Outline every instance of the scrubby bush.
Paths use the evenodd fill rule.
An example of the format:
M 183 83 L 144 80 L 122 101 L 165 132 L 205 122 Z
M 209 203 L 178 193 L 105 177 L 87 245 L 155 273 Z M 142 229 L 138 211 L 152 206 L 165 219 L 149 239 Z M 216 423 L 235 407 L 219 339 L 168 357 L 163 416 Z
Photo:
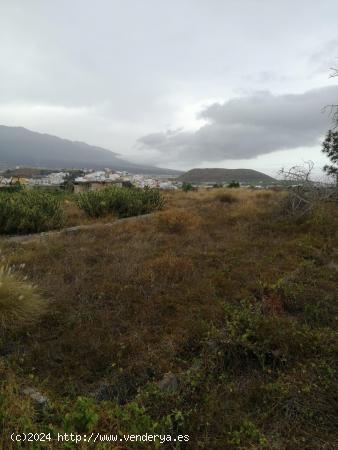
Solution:
M 193 191 L 197 189 L 190 183 L 183 182 L 182 187 L 182 189 L 184 192 Z
M 77 203 L 80 208 L 84 210 L 87 215 L 91 217 L 100 217 L 109 214 L 114 213 L 120 218 L 140 215 L 149 213 L 155 210 L 162 209 L 164 205 L 164 200 L 158 189 L 144 188 L 145 189 L 135 188 L 128 189 L 117 187 L 109 187 L 98 191 L 88 191 L 78 195 L 77 199 Z
M 36 287 L 21 279 L 7 268 L 1 267 L 0 270 L 0 328 L 3 330 L 8 330 L 12 331 L 32 323 L 39 318 L 45 309 L 46 303 L 40 296 Z
M 237 369 L 242 370 L 254 365 L 263 369 L 267 366 L 274 367 L 290 365 L 310 355 L 323 354 L 324 350 L 321 346 L 321 341 L 331 342 L 330 332 L 319 332 L 312 330 L 307 325 L 300 325 L 292 318 L 275 315 L 265 315 L 259 309 L 244 303 L 237 308 L 227 304 L 225 308 L 226 316 L 225 329 L 218 330 L 211 336 L 207 346 L 209 357 L 215 356 L 214 364 L 220 369 Z M 213 349 L 212 353 L 208 345 Z
M 7 234 L 17 234 L 39 232 L 52 229 L 59 228 L 63 225 L 64 218 L 59 199 L 51 194 L 45 192 L 41 192 L 37 190 L 24 190 L 19 192 L 9 193 L 4 193 L 0 194 L 0 233 Z
M 19 183 L 15 184 L 6 186 L 2 186 L 1 189 L 0 193 L 11 193 L 18 192 L 24 189 L 23 188 Z
M 240 187 L 240 183 L 235 181 L 231 181 L 228 185 L 227 187 L 230 188 L 238 188 Z
M 64 421 L 65 429 L 73 431 L 74 429 L 80 432 L 84 432 L 91 431 L 97 425 L 99 418 L 93 400 L 85 397 L 78 397 L 72 411 L 66 414 Z
M 269 447 L 267 439 L 265 437 L 253 422 L 249 420 L 243 420 L 239 427 L 229 433 L 229 442 L 238 448 L 243 448 L 243 444 L 244 445 L 250 442 L 250 446 L 255 445 L 257 449 L 255 444 L 259 444 L 259 448 L 263 450 L 264 449 L 268 449 Z

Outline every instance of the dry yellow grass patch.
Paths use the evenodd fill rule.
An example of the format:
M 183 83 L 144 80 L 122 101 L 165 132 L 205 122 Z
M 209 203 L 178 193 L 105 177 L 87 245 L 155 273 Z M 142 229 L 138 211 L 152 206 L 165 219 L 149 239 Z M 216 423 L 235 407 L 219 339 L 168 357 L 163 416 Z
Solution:
M 228 216 L 231 221 L 244 220 L 244 221 L 248 220 L 253 221 L 263 215 L 266 215 L 267 210 L 280 202 L 281 194 L 270 191 L 257 191 L 249 189 L 235 189 L 230 194 L 229 190 L 225 190 L 223 193 L 219 193 L 216 197 L 217 200 L 224 198 L 224 200 L 228 199 L 227 203 L 229 203 L 229 212 Z
M 177 208 L 173 208 L 166 211 L 160 212 L 156 217 L 156 226 L 158 230 L 162 232 L 177 233 L 181 233 L 196 229 L 201 225 L 202 221 L 200 216 L 195 213 L 183 210 Z
M 179 257 L 172 254 L 165 254 L 151 260 L 145 264 L 144 269 L 145 278 L 149 280 L 152 283 L 156 281 L 160 281 L 163 283 L 178 283 L 182 282 L 186 279 L 187 275 L 193 271 L 193 264 L 191 259 L 186 257 Z
M 40 296 L 36 287 L 21 279 L 7 268 L 2 267 L 0 270 L 0 327 L 4 330 L 16 330 L 27 325 L 31 324 L 39 318 L 45 310 L 46 303 Z
M 229 192 L 223 191 L 223 190 L 217 194 L 215 198 L 220 202 L 223 203 L 234 203 L 238 201 L 238 197 Z
M 117 220 L 116 215 L 112 214 L 107 215 L 99 219 L 97 218 L 92 218 L 87 216 L 84 211 L 79 208 L 75 202 L 71 200 L 65 199 L 62 204 L 62 208 L 65 214 L 66 222 L 65 226 L 69 227 L 81 225 L 85 225 L 95 223 L 108 223 Z

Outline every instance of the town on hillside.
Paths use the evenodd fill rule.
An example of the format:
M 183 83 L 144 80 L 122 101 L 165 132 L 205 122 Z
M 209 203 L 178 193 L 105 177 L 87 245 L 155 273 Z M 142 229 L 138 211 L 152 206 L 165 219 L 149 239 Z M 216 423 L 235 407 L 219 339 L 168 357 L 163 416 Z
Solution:
M 138 174 L 106 168 L 102 170 L 88 169 L 46 169 L 30 168 L 17 166 L 13 169 L 8 169 L 0 172 L 0 189 L 15 186 L 20 186 L 28 189 L 36 188 L 68 190 L 77 193 L 99 190 L 111 186 L 119 187 L 156 188 L 162 190 L 174 191 L 181 188 L 185 189 L 231 187 L 249 187 L 259 189 L 281 188 L 286 186 L 283 180 L 277 180 L 259 172 L 255 173 L 262 175 L 251 179 L 237 174 L 238 170 L 220 169 L 193 169 L 177 177 L 170 174 L 155 175 L 151 174 Z M 215 170 L 224 170 L 225 174 L 214 173 Z
M 136 187 L 143 188 L 147 186 L 151 188 L 157 188 L 165 190 L 176 190 L 182 183 L 176 181 L 169 176 L 165 177 L 159 175 L 155 177 L 150 175 L 136 174 L 132 174 L 125 171 L 116 171 L 108 168 L 97 171 L 88 169 L 74 170 L 63 170 L 55 172 L 51 170 L 43 170 L 39 171 L 20 169 L 19 167 L 14 170 L 9 170 L 0 174 L 0 188 L 16 185 L 20 185 L 28 188 L 32 187 L 55 188 L 63 188 L 67 186 L 76 193 L 80 193 L 87 190 L 98 190 L 109 186 L 124 187 Z

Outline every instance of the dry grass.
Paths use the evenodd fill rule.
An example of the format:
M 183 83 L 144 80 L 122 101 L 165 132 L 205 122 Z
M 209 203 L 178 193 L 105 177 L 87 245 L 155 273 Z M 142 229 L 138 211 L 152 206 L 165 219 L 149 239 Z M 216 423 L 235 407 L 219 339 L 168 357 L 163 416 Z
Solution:
M 46 310 L 46 303 L 40 296 L 36 287 L 19 277 L 8 268 L 0 267 L 0 329 L 3 330 L 15 331 L 36 322 Z
M 158 213 L 156 217 L 156 223 L 158 231 L 164 232 L 175 233 L 184 233 L 198 228 L 201 224 L 201 218 L 195 213 L 178 209 L 179 208 L 173 208 L 166 211 Z
M 65 227 L 69 227 L 87 224 L 100 223 L 108 223 L 117 220 L 117 216 L 113 214 L 107 215 L 99 219 L 87 216 L 83 210 L 79 208 L 75 201 L 65 198 L 62 203 L 62 207 L 65 214 Z
M 21 385 L 33 379 L 34 384 L 52 397 L 56 408 L 50 416 L 36 419 L 28 407 L 23 411 L 25 423 L 33 430 L 41 431 L 47 425 L 58 431 L 64 430 L 63 418 L 67 412 L 73 418 L 77 395 L 88 398 L 101 387 L 108 385 L 112 392 L 109 403 L 95 403 L 94 407 L 100 416 L 96 431 L 106 432 L 139 430 L 141 434 L 154 429 L 192 435 L 188 448 L 220 449 L 257 448 L 279 450 L 321 447 L 336 448 L 333 412 L 334 318 L 337 314 L 337 272 L 328 268 L 338 257 L 327 249 L 337 248 L 338 209 L 336 205 L 325 206 L 305 222 L 294 224 L 278 218 L 278 206 L 283 193 L 236 190 L 167 193 L 167 209 L 148 218 L 124 222 L 112 229 L 84 231 L 74 236 L 67 235 L 25 245 L 3 244 L 3 252 L 9 264 L 17 266 L 25 264 L 21 271 L 53 300 L 45 317 L 29 329 L 29 340 L 24 336 L 16 337 L 15 346 L 26 346 L 23 360 L 12 358 L 7 361 L 16 380 L 8 378 L 7 383 Z M 156 391 L 157 383 L 168 371 L 176 374 L 180 387 L 178 393 L 168 394 Z M 17 392 L 10 396 L 10 402 L 20 404 L 21 395 Z M 232 195 L 235 201 L 220 202 L 219 195 Z M 16 420 L 7 418 L 6 429 L 15 428 Z M 6 398 L 11 390 L 7 387 L 0 392 Z M 14 405 L 11 410 L 21 410 Z
M 152 259 L 144 264 L 144 271 L 145 279 L 148 279 L 150 283 L 160 283 L 164 285 L 167 284 L 181 283 L 189 277 L 193 270 L 193 263 L 191 259 L 186 257 L 179 257 L 169 253 Z
M 238 196 L 236 196 L 228 192 L 226 192 L 222 191 L 224 192 L 220 192 L 216 197 L 217 200 L 222 203 L 233 203 L 238 201 Z

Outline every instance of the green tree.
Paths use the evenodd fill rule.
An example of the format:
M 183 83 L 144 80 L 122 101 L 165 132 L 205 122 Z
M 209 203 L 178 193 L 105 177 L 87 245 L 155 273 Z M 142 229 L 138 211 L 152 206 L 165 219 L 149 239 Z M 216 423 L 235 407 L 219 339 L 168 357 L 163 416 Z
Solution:
M 323 143 L 322 150 L 328 157 L 332 163 L 324 166 L 323 169 L 328 175 L 335 175 L 338 183 L 338 133 L 331 130 L 329 130 Z

